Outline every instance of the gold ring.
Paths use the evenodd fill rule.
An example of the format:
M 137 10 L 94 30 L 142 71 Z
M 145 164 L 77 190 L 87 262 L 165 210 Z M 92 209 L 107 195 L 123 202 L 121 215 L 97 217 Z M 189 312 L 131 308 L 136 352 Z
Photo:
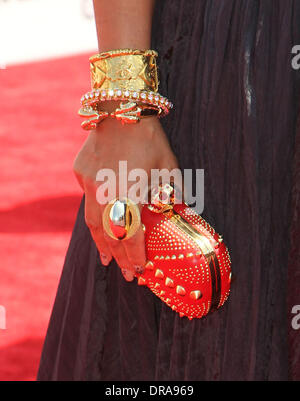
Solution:
M 140 212 L 138 206 L 129 199 L 127 198 L 123 198 L 121 199 L 116 199 L 107 204 L 104 210 L 102 220 L 103 218 L 103 227 L 106 233 L 112 238 L 116 240 L 122 240 L 131 238 L 138 230 L 141 225 L 141 221 Z

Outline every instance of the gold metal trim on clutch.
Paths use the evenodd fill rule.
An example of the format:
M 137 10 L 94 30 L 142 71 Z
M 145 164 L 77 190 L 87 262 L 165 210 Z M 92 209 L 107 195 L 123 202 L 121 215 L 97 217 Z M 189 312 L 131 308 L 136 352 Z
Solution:
M 221 294 L 221 284 L 220 269 L 218 259 L 214 248 L 207 237 L 196 229 L 178 213 L 173 209 L 169 218 L 177 227 L 196 243 L 206 260 L 208 267 L 210 271 L 212 288 L 211 302 L 210 306 L 210 310 L 217 310 L 219 306 Z
M 194 241 L 200 249 L 202 253 L 205 257 L 207 257 L 213 253 L 214 254 L 215 252 L 213 247 L 207 237 L 201 233 L 197 230 L 178 213 L 177 213 L 173 208 L 171 217 L 169 218 L 174 224 Z

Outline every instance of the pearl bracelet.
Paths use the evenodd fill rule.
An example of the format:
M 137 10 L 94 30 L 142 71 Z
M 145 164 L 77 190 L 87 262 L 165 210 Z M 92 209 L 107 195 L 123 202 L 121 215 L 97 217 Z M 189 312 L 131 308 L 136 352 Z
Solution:
M 82 96 L 81 101 L 82 106 L 89 106 L 94 107 L 101 102 L 112 100 L 118 101 L 124 101 L 124 100 L 144 103 L 161 109 L 160 116 L 164 116 L 168 114 L 171 109 L 173 108 L 173 104 L 169 100 L 158 93 L 151 92 L 145 91 L 134 91 L 117 89 L 111 90 L 98 90 L 89 92 Z

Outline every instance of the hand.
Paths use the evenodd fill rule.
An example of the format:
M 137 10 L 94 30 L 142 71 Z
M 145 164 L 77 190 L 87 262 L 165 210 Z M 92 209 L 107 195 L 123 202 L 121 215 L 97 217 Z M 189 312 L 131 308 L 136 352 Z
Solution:
M 152 169 L 166 169 L 171 170 L 179 166 L 170 146 L 158 118 L 152 117 L 141 120 L 138 124 L 123 125 L 114 119 L 107 119 L 94 131 L 89 134 L 74 163 L 74 172 L 85 193 L 85 220 L 88 227 L 99 251 L 101 260 L 103 265 L 108 265 L 113 257 L 119 265 L 126 280 L 132 281 L 136 272 L 141 272 L 146 261 L 144 237 L 142 226 L 134 236 L 126 240 L 114 240 L 108 236 L 102 227 L 102 214 L 105 206 L 98 203 L 96 197 L 96 191 L 101 182 L 96 181 L 96 174 L 101 169 L 107 168 L 111 169 L 116 173 L 117 181 L 117 189 L 119 188 L 118 177 L 119 161 L 127 161 L 128 172 L 132 169 L 139 168 L 145 170 L 150 178 Z M 128 181 L 128 189 L 134 184 Z

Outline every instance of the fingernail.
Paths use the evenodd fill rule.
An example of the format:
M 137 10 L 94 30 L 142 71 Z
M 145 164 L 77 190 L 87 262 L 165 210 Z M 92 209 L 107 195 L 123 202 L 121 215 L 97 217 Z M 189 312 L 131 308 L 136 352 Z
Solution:
M 107 266 L 109 263 L 110 262 L 108 258 L 105 254 L 101 253 L 100 254 L 100 258 L 103 265 Z
M 121 269 L 123 275 L 127 282 L 128 281 L 133 281 L 134 277 L 134 274 L 130 271 L 129 271 L 126 269 Z
M 134 266 L 134 268 L 136 272 L 136 273 L 140 274 L 144 273 L 144 267 L 142 266 Z

